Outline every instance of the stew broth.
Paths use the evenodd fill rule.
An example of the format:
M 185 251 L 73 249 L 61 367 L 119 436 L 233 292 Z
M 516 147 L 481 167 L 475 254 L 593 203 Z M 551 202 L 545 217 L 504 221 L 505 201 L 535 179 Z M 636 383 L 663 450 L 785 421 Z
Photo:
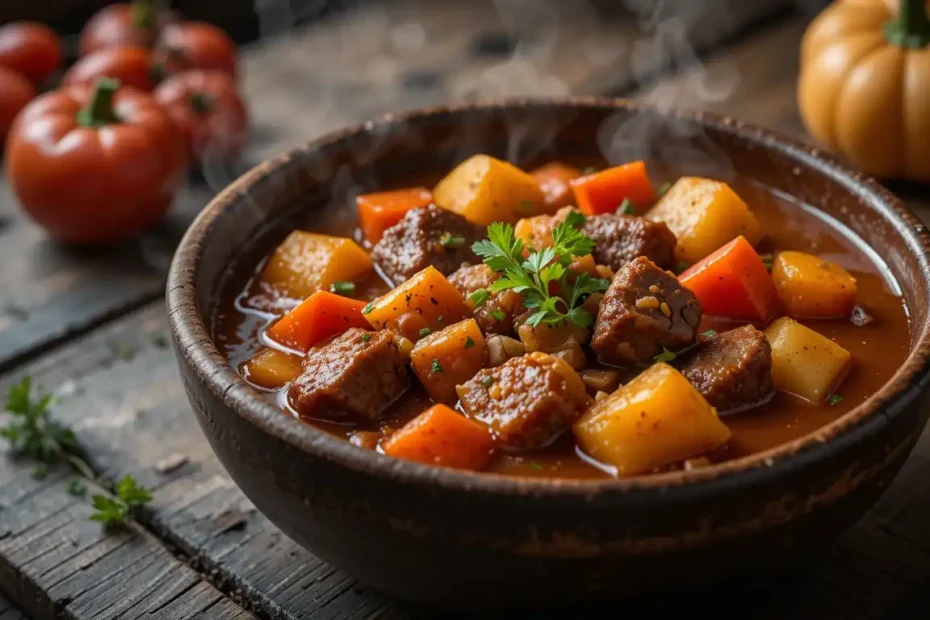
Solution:
M 801 321 L 850 351 L 854 362 L 835 399 L 817 405 L 778 390 L 769 402 L 743 412 L 721 416 L 733 435 L 724 447 L 706 455 L 711 461 L 720 462 L 765 450 L 803 436 L 835 420 L 862 403 L 886 383 L 903 362 L 909 350 L 909 328 L 906 308 L 894 280 L 872 250 L 821 214 L 742 178 L 730 184 L 751 208 L 765 233 L 758 252 L 796 250 L 819 255 L 844 267 L 858 282 L 857 302 L 875 321 L 859 327 L 847 319 Z M 242 264 L 228 283 L 214 326 L 216 345 L 236 368 L 265 346 L 276 346 L 263 336 L 263 330 L 284 309 L 292 307 L 296 301 L 271 298 L 255 277 L 256 267 Z M 572 434 L 566 432 L 551 445 L 525 453 L 500 450 L 485 471 L 526 476 L 581 478 L 603 478 L 611 476 L 577 452 Z M 417 381 L 388 411 L 383 424 L 372 426 L 347 426 L 315 421 L 311 424 L 349 441 L 359 430 L 379 431 L 378 426 L 397 429 L 433 404 Z M 356 222 L 345 214 L 355 211 L 348 205 L 338 216 L 323 218 L 309 230 L 360 239 Z M 392 288 L 375 275 L 357 283 L 356 297 L 368 300 Z M 740 324 L 704 316 L 700 329 L 726 330 Z M 271 400 L 288 410 L 283 388 L 275 391 L 263 390 Z

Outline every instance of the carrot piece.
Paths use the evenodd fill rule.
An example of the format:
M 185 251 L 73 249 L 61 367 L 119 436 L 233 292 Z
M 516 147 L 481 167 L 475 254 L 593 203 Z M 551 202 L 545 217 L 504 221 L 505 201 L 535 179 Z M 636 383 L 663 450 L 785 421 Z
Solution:
M 650 204 L 654 199 L 655 195 L 643 161 L 636 161 L 577 178 L 571 181 L 577 207 L 586 215 L 594 215 L 614 212 L 627 197 L 640 209 Z
M 766 324 L 776 317 L 778 310 L 778 295 L 771 277 L 761 259 L 744 236 L 739 236 L 695 264 L 679 276 L 680 282 L 695 294 L 705 314 Z
M 470 470 L 481 470 L 488 464 L 493 448 L 493 440 L 487 429 L 478 423 L 463 416 L 445 405 L 437 404 L 410 421 L 381 445 L 384 454 L 397 458 L 435 465 Z
M 386 230 L 401 221 L 407 212 L 413 209 L 427 206 L 432 200 L 432 193 L 424 187 L 409 188 L 361 195 L 356 198 L 360 227 L 366 240 L 371 244 L 377 243 L 381 238 Z
M 557 209 L 571 204 L 572 200 L 571 181 L 581 176 L 581 170 L 558 161 L 553 161 L 531 172 L 532 176 L 536 179 L 543 193 L 546 212 L 551 213 Z
M 325 291 L 317 291 L 279 320 L 266 332 L 267 336 L 280 344 L 299 351 L 305 352 L 311 347 L 318 343 L 340 334 L 353 327 L 368 329 L 369 324 L 361 313 L 367 302 L 345 297 Z
M 278 389 L 298 376 L 301 369 L 301 357 L 269 348 L 265 348 L 240 365 L 240 371 L 245 379 L 255 385 L 269 389 Z

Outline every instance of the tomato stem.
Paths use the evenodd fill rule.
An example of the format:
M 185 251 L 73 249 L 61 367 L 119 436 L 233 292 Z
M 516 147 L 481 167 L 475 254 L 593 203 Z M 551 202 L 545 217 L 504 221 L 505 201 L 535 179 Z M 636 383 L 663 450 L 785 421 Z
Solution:
M 121 121 L 113 108 L 113 98 L 120 85 L 119 80 L 108 78 L 101 78 L 97 83 L 91 98 L 87 105 L 78 112 L 77 119 L 81 125 L 89 127 L 101 127 Z
M 930 23 L 925 8 L 925 0 L 900 0 L 899 9 L 897 17 L 885 25 L 886 38 L 893 44 L 907 48 L 921 48 L 930 43 Z
M 134 0 L 131 5 L 131 15 L 133 27 L 139 30 L 147 31 L 151 30 L 155 27 L 156 17 L 156 11 L 151 0 Z

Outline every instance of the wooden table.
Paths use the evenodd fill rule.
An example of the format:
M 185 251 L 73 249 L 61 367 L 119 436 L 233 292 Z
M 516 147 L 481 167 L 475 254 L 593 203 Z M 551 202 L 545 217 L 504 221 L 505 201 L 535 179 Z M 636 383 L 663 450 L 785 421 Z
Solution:
M 62 467 L 37 480 L 31 463 L 0 457 L 0 619 L 27 618 L 306 618 L 429 617 L 425 610 L 393 600 L 358 583 L 296 546 L 257 512 L 220 467 L 190 413 L 167 342 L 163 289 L 166 269 L 179 234 L 213 193 L 208 183 L 194 181 L 164 225 L 136 242 L 106 251 L 78 252 L 55 246 L 20 214 L 5 185 L 0 193 L 0 391 L 27 374 L 60 396 L 53 415 L 75 429 L 104 488 L 127 473 L 155 490 L 153 503 L 125 532 L 107 533 L 89 519 L 90 502 L 65 491 L 71 474 Z M 244 50 L 246 92 L 253 108 L 257 133 L 250 155 L 255 160 L 336 127 L 385 112 L 455 98 L 487 95 L 609 92 L 724 112 L 802 136 L 794 99 L 798 40 L 809 16 L 769 10 L 781 3 L 752 3 L 754 15 L 738 17 L 739 26 L 764 14 L 764 23 L 737 37 L 729 27 L 692 32 L 704 50 L 713 48 L 704 67 L 680 62 L 694 58 L 685 47 L 634 56 L 647 40 L 629 20 L 604 23 L 585 13 L 563 18 L 558 36 L 511 56 L 510 42 L 494 33 L 501 20 L 480 3 L 406 2 L 392 12 L 376 4 Z M 927 618 L 930 614 L 930 483 L 930 434 L 925 434 L 903 471 L 878 504 L 815 566 L 800 567 L 797 580 L 750 598 L 722 591 L 708 607 L 719 616 L 763 618 Z M 929 223 L 920 188 L 898 187 Z M 211 170 L 207 176 L 214 189 L 228 181 L 232 171 Z M 677 59 L 669 72 L 659 72 L 662 58 Z M 510 15 L 530 22 L 547 16 Z

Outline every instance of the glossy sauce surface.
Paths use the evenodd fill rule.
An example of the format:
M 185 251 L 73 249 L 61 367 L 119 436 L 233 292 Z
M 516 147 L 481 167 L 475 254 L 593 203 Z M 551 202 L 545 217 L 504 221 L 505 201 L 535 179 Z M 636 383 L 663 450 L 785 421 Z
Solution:
M 757 216 L 765 236 L 758 249 L 761 253 L 786 250 L 807 251 L 839 264 L 858 280 L 857 304 L 876 320 L 866 326 L 856 326 L 847 319 L 800 321 L 849 350 L 853 359 L 851 370 L 837 390 L 841 401 L 817 405 L 779 391 L 768 403 L 743 412 L 722 417 L 734 434 L 726 446 L 708 456 L 713 462 L 741 457 L 797 439 L 827 424 L 856 407 L 887 382 L 903 362 L 909 350 L 909 329 L 906 309 L 897 287 L 877 255 L 855 238 L 817 212 L 740 178 L 730 184 Z M 252 278 L 261 267 L 241 264 L 226 288 L 221 307 L 213 322 L 216 343 L 235 368 L 271 342 L 262 337 L 262 332 L 275 317 L 298 303 L 294 300 L 283 300 L 272 297 Z M 487 470 L 526 476 L 585 478 L 609 477 L 605 473 L 576 454 L 574 438 L 568 432 L 547 448 L 527 454 L 498 453 Z M 416 381 L 413 387 L 391 407 L 381 428 L 341 427 L 330 423 L 307 422 L 350 441 L 357 432 L 356 441 L 366 436 L 363 431 L 392 431 L 432 405 Z M 320 218 L 310 231 L 358 238 L 352 207 L 347 205 L 342 211 Z M 357 298 L 370 299 L 387 291 L 389 287 L 374 274 L 367 281 L 358 283 Z M 740 324 L 704 317 L 701 329 L 727 330 Z M 272 400 L 286 408 L 283 390 L 265 391 Z

